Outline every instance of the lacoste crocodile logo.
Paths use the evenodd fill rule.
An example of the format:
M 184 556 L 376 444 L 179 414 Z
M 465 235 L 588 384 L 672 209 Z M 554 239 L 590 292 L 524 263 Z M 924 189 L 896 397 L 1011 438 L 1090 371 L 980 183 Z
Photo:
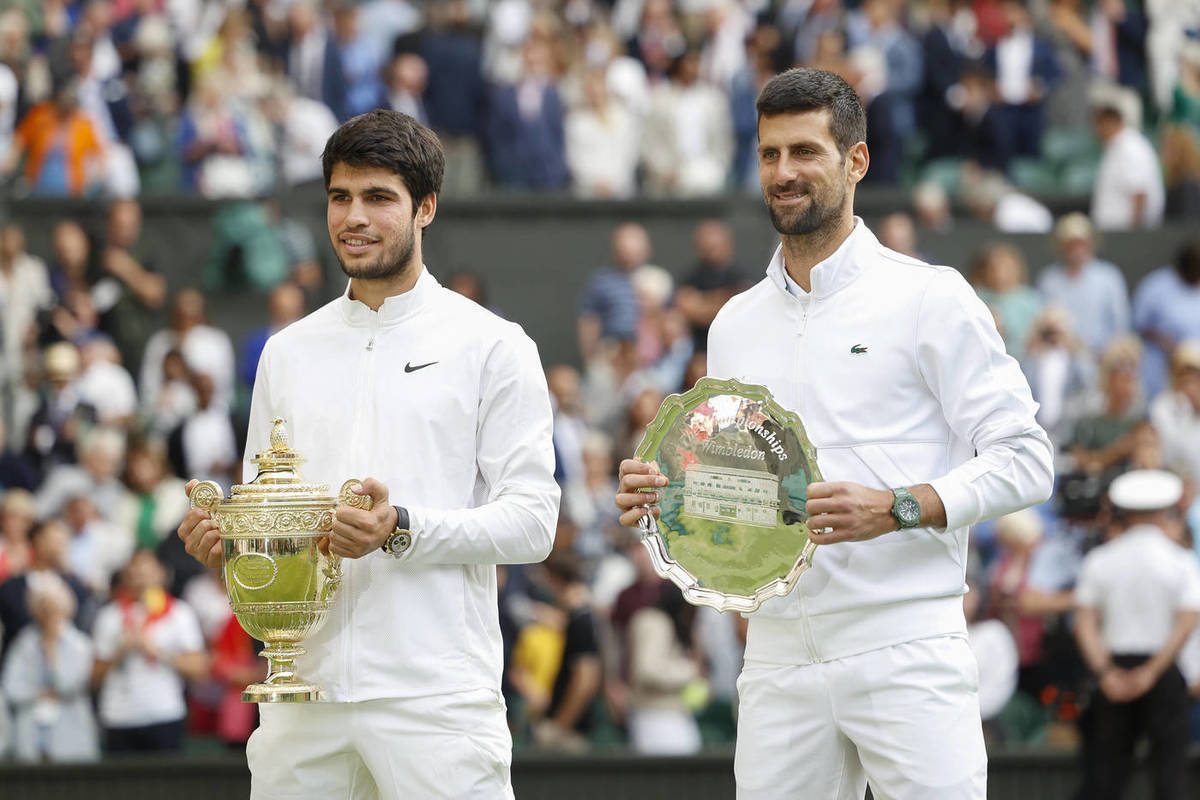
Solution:
M 867 353 L 868 349 L 867 347 L 860 344 L 854 344 L 850 349 L 851 354 L 862 354 Z

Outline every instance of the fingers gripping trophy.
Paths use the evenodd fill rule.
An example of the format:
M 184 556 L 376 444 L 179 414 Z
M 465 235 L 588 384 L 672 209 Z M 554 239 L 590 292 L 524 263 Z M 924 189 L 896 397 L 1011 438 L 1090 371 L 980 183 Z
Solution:
M 241 698 L 246 703 L 322 701 L 322 688 L 294 674 L 295 660 L 305 652 L 300 644 L 323 625 L 342 579 L 341 557 L 329 551 L 328 540 L 338 504 L 370 510 L 373 502 L 369 495 L 358 495 L 350 489 L 360 481 L 352 479 L 343 484 L 337 497 L 329 496 L 327 484 L 305 483 L 297 468 L 306 460 L 291 448 L 284 419 L 275 418 L 268 448 L 252 459 L 260 471 L 251 483 L 232 487 L 232 497 L 225 498 L 220 487 L 212 481 L 198 482 L 189 493 L 191 507 L 207 511 L 218 527 L 222 548 L 222 575 L 234 614 L 246 632 L 266 645 L 262 653 L 270 666 L 265 680 L 246 687 Z

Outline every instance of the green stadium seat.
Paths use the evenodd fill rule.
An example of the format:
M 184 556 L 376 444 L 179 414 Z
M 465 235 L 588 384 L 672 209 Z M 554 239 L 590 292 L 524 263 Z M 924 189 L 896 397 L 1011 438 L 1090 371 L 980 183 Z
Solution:
M 950 195 L 956 195 L 960 191 L 962 159 L 957 157 L 943 157 L 932 160 L 924 166 L 919 177 L 922 182 L 928 181 L 938 184 Z
M 1040 159 L 1026 158 L 1015 158 L 1010 166 L 1010 172 L 1013 184 L 1024 191 L 1033 192 L 1051 192 L 1059 189 L 1056 171 L 1052 165 Z
M 1042 139 L 1042 152 L 1043 158 L 1061 170 L 1066 164 L 1098 160 L 1100 152 L 1098 142 L 1090 128 L 1055 128 L 1045 132 Z
M 1065 165 L 1060 171 L 1059 181 L 1062 192 L 1082 195 L 1091 194 L 1098 170 L 1098 163 L 1094 161 L 1081 161 Z

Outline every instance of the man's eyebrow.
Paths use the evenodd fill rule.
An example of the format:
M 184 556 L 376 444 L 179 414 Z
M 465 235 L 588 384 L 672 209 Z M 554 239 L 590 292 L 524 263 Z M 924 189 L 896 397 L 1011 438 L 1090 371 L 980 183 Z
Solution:
M 362 190 L 361 194 L 365 195 L 378 194 L 384 194 L 393 197 L 399 197 L 399 193 L 393 189 L 385 186 L 371 186 Z M 327 194 L 331 195 L 336 194 L 353 194 L 350 190 L 342 187 L 330 186 L 327 190 Z

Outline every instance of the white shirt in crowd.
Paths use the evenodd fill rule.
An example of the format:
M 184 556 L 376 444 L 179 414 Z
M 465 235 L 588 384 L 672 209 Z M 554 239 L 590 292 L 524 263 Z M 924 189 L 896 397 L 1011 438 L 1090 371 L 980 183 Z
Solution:
M 174 600 L 166 614 L 146 625 L 145 630 L 152 644 L 164 656 L 163 660 L 150 661 L 137 651 L 131 651 L 121 660 L 116 659 L 125 635 L 127 613 L 131 616 L 130 624 L 137 628 L 145 623 L 145 610 L 138 604 L 126 610 L 117 602 L 106 605 L 98 613 L 94 628 L 96 658 L 114 663 L 104 679 L 99 692 L 99 718 L 104 727 L 117 728 L 149 726 L 183 719 L 186 714 L 183 679 L 165 660 L 181 654 L 201 651 L 205 645 L 195 614 L 184 601 Z
M 621 197 L 630 197 L 635 191 L 635 175 L 639 154 L 638 135 L 639 123 L 635 116 L 615 102 L 611 102 L 603 117 L 590 108 L 583 107 L 568 112 L 565 122 L 565 140 L 566 158 L 575 193 L 583 197 L 606 196 Z
M 213 406 L 231 407 L 234 393 L 236 356 L 228 335 L 223 330 L 207 325 L 200 325 L 190 329 L 180 343 L 174 330 L 164 329 L 153 334 L 147 342 L 141 367 L 139 386 L 141 390 L 143 406 L 151 411 L 155 408 L 163 381 L 163 361 L 170 349 L 178 347 L 189 369 L 206 374 L 212 378 L 214 386 Z
M 1139 227 L 1157 228 L 1162 222 L 1165 206 L 1165 191 L 1159 161 L 1153 145 L 1139 130 L 1126 126 L 1105 147 L 1094 186 L 1091 207 L 1091 217 L 1100 230 L 1127 230 Z M 1144 193 L 1145 199 L 1142 220 L 1134 220 L 1134 196 Z
M 1194 482 L 1200 482 L 1200 417 L 1186 396 L 1177 391 L 1169 390 L 1162 393 L 1152 401 L 1149 410 L 1150 422 L 1159 435 L 1163 453 L 1164 464 Z
M 993 619 L 969 624 L 968 631 L 969 643 L 979 665 L 979 697 L 981 718 L 986 721 L 997 716 L 1015 693 L 1018 681 L 1019 656 L 1015 640 L 1007 625 L 999 620 Z
M 98 421 L 102 424 L 112 424 L 132 417 L 137 409 L 138 401 L 136 388 L 132 377 L 124 367 L 109 361 L 99 360 L 89 366 L 81 376 L 77 384 L 80 402 L 91 406 L 96 411 Z
M 1075 592 L 1077 605 L 1094 609 L 1100 616 L 1101 635 L 1110 652 L 1117 655 L 1143 655 L 1156 653 L 1168 641 L 1178 610 L 1200 611 L 1200 568 L 1191 554 L 1170 540 L 1159 528 L 1149 525 L 1135 525 L 1118 537 L 1096 548 L 1085 557 Z

